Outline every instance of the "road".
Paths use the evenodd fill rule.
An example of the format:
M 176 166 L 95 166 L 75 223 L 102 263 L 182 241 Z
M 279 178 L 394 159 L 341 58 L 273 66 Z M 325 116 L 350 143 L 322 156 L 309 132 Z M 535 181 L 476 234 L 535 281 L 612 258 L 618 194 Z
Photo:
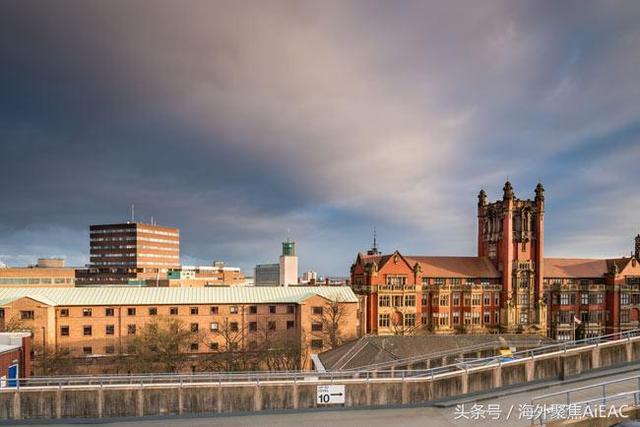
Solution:
M 249 415 L 186 417 L 177 417 L 157 419 L 127 419 L 111 421 L 97 420 L 93 422 L 81 424 L 76 421 L 68 424 L 56 422 L 55 425 L 82 426 L 95 426 L 97 422 L 104 426 L 117 427 L 156 427 L 175 426 L 193 427 L 216 426 L 233 427 L 237 426 L 284 427 L 303 427 L 340 426 L 387 427 L 397 425 L 404 427 L 419 426 L 494 426 L 498 425 L 513 426 L 530 426 L 530 420 L 520 417 L 519 405 L 530 403 L 532 398 L 541 395 L 627 377 L 640 374 L 638 370 L 631 367 L 628 371 L 605 377 L 595 378 L 528 391 L 509 393 L 501 397 L 493 397 L 485 400 L 477 399 L 476 403 L 487 410 L 489 404 L 499 405 L 501 412 L 486 413 L 484 419 L 466 419 L 462 417 L 460 409 L 453 406 L 445 408 L 435 407 L 425 407 L 349 410 L 312 411 L 262 414 L 258 415 Z M 611 391 L 627 391 L 631 385 L 627 383 L 612 387 Z M 580 398 L 588 399 L 596 396 L 597 391 L 593 390 L 589 393 L 583 393 Z M 469 411 L 473 403 L 465 403 L 465 415 L 470 415 Z M 561 399 L 551 400 L 545 403 L 562 403 Z M 494 415 L 499 415 L 499 419 L 493 419 Z M 53 424 L 39 424 L 49 426 Z

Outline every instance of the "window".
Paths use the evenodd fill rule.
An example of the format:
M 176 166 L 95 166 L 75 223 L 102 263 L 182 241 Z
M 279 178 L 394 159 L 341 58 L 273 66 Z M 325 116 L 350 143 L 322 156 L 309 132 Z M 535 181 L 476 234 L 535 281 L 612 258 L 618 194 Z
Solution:
M 60 309 L 60 317 L 69 317 L 69 309 L 65 309 Z
M 20 319 L 23 320 L 27 320 L 34 319 L 34 311 L 30 310 L 28 311 L 20 311 Z
M 491 322 L 491 316 L 489 311 L 485 311 L 484 313 L 483 320 L 484 324 L 490 324 Z
M 461 283 L 461 279 L 459 278 L 452 278 L 451 280 L 450 278 L 450 283 L 454 285 L 460 285 Z
M 403 299 L 402 295 L 395 295 L 391 298 L 393 298 L 393 306 L 396 307 L 402 307 L 403 305 Z
M 150 316 L 154 316 L 157 315 L 157 308 L 155 307 L 150 307 L 148 310 L 148 312 Z
M 257 322 L 253 321 L 255 322 L 249 322 L 249 331 L 252 332 L 256 332 L 258 328 L 257 327 Z
M 216 306 L 211 306 L 210 309 L 210 314 L 213 315 L 217 315 L 219 312 L 219 308 Z
M 495 293 L 494 296 L 494 304 L 497 308 L 500 304 L 500 293 Z
M 88 346 L 84 346 L 86 347 L 83 347 L 83 351 L 84 355 L 91 355 L 92 353 L 92 347 Z
M 322 323 L 317 322 L 313 322 L 311 326 L 312 326 L 312 331 L 318 332 L 323 330 Z
M 409 313 L 404 316 L 404 325 L 408 327 L 414 327 L 416 323 L 416 315 L 413 313 Z
M 61 328 L 60 332 L 61 336 L 69 336 L 69 326 L 68 326 L 64 325 L 66 326 L 61 326 Z
M 131 324 L 127 326 L 128 335 L 135 335 L 137 329 L 135 324 Z
M 563 305 L 568 305 L 569 303 L 569 294 L 565 293 L 561 293 L 560 296 L 560 304 Z
M 485 306 L 489 306 L 491 303 L 491 295 L 487 293 L 483 294 L 483 303 Z
M 133 308 L 131 307 L 127 309 L 127 312 L 128 316 L 135 316 L 136 314 L 136 308 Z
M 211 342 L 209 345 L 210 350 L 213 351 L 218 351 L 219 347 L 219 343 L 215 342 Z
M 276 322 L 274 321 L 268 321 L 268 329 L 271 330 L 276 330 Z
M 478 306 L 480 305 L 481 295 L 479 294 L 473 294 L 472 297 L 472 305 L 474 306 Z
M 457 325 L 460 324 L 460 312 L 456 311 L 454 311 L 452 315 L 453 320 L 453 324 Z
M 379 297 L 379 306 L 382 307 L 389 307 L 390 305 L 390 297 L 387 295 L 383 295 Z
M 230 306 L 229 308 L 229 312 L 232 314 L 238 313 L 238 307 L 236 306 Z
M 236 322 L 231 322 L 229 325 L 230 331 L 235 332 L 239 331 L 238 330 L 238 323 Z
M 170 307 L 170 315 L 178 315 L 178 307 Z
M 249 313 L 252 314 L 257 314 L 257 306 L 253 305 L 249 307 Z
M 91 336 L 92 334 L 92 326 L 88 325 L 84 325 L 83 328 L 83 335 L 86 336 Z
M 295 305 L 288 305 L 287 308 L 287 314 L 294 314 L 295 312 Z
M 428 304 L 428 295 L 426 294 L 422 294 L 421 299 L 421 305 L 423 306 L 427 306 Z
M 627 293 L 621 293 L 620 296 L 620 301 L 621 305 L 628 305 L 629 303 L 629 294 Z
M 315 340 L 311 340 L 311 347 L 314 349 L 322 349 L 323 347 L 323 341 L 319 339 L 313 339 Z
M 441 295 L 439 301 L 440 306 L 448 306 L 449 304 L 449 295 Z
M 269 308 L 269 313 L 271 314 L 275 314 L 276 312 L 276 306 L 274 305 L 270 305 Z
M 3 308 L 0 308 L 0 318 L 4 318 L 5 317 L 5 313 Z
M 191 343 L 190 346 L 190 350 L 193 351 L 198 351 L 199 347 L 198 343 Z
M 83 311 L 83 316 L 86 317 L 91 317 L 92 315 L 92 309 L 90 308 L 84 308 Z
M 198 315 L 198 307 L 190 307 L 190 314 L 193 315 Z
M 390 315 L 388 314 L 380 314 L 378 317 L 379 323 L 378 321 L 379 327 L 389 327 L 390 323 Z
M 411 307 L 415 306 L 416 299 L 415 295 L 405 295 L 405 302 L 404 300 L 405 306 L 407 306 Z
M 115 331 L 114 325 L 106 325 L 105 328 L 105 334 L 108 335 L 114 335 L 114 329 Z
M 445 279 L 443 278 L 435 278 L 434 280 L 434 284 L 437 285 L 444 285 L 445 283 Z
M 581 304 L 585 305 L 589 304 L 589 294 L 585 292 L 584 291 L 581 295 Z
M 439 313 L 439 324 L 442 326 L 448 326 L 449 322 L 449 313 Z
M 287 329 L 294 329 L 295 327 L 295 322 L 292 320 L 288 320 L 286 324 Z
M 115 349 L 114 346 L 106 346 L 105 349 L 105 353 L 108 354 L 113 354 L 115 353 Z
M 312 314 L 317 315 L 322 315 L 323 313 L 323 308 L 321 307 L 315 306 L 317 307 L 312 307 Z
M 460 305 L 460 295 L 459 293 L 455 293 L 453 294 L 452 295 L 452 300 L 453 306 L 457 306 L 456 307 Z
M 625 323 L 629 322 L 629 310 L 621 310 L 620 313 L 620 321 L 621 323 Z
M 498 324 L 499 322 L 499 313 L 500 312 L 496 311 L 494 313 L 494 324 Z
M 213 331 L 217 331 L 219 330 L 219 326 L 218 322 L 211 322 L 210 325 L 210 330 Z
M 472 322 L 475 326 L 476 325 L 480 323 L 480 313 L 478 312 L 473 312 L 472 315 Z
M 520 315 L 520 319 L 519 317 L 520 322 L 518 323 L 523 324 L 528 324 L 528 313 L 524 312 L 521 312 Z
M 106 317 L 110 317 L 114 316 L 114 308 L 106 308 L 105 311 L 105 315 Z
M 191 332 L 198 332 L 199 328 L 199 324 L 197 323 L 191 323 L 190 328 Z
M 466 325 L 470 325 L 471 323 L 471 313 L 469 312 L 464 312 L 464 324 Z

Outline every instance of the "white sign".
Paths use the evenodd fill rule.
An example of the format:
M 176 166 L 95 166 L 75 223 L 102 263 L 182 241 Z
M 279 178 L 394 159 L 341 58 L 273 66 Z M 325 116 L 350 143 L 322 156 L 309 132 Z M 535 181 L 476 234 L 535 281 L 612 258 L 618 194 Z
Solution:
M 317 403 L 321 405 L 334 404 L 345 404 L 345 385 L 317 385 Z

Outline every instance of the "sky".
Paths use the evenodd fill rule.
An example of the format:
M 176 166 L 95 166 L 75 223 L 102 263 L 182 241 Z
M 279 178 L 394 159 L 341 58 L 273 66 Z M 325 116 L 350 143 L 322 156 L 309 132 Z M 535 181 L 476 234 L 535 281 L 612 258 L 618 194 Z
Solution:
M 640 223 L 640 1 L 624 1 L 274 1 L 63 0 L 52 2 L 5 0 L 0 5 L 0 260 L 8 265 L 27 265 L 40 257 L 63 256 L 71 266 L 88 263 L 88 224 L 126 222 L 135 203 L 136 219 L 180 228 L 182 263 L 207 265 L 216 259 L 242 268 L 250 275 L 255 264 L 275 262 L 288 229 L 296 241 L 301 271 L 312 269 L 326 275 L 346 276 L 358 252 L 369 248 L 375 226 L 381 251 L 429 255 L 475 255 L 477 193 L 484 187 L 491 201 L 501 198 L 504 181 L 511 180 L 518 198 L 533 198 L 538 179 L 546 188 L 546 256 L 593 257 L 628 255 Z

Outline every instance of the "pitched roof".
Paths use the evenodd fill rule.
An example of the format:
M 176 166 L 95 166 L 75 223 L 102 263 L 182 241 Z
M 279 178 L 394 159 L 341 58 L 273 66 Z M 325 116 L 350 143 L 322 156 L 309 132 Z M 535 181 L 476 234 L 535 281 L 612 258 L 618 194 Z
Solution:
M 606 259 L 586 259 L 564 258 L 544 258 L 544 276 L 555 278 L 590 278 L 601 277 L 608 272 L 608 264 Z
M 416 262 L 420 264 L 423 276 L 448 278 L 449 277 L 468 277 L 491 278 L 500 278 L 500 274 L 492 263 L 488 257 L 470 257 L 448 256 L 406 256 L 409 262 Z
M 77 288 L 44 288 L 24 289 L 12 288 L 0 289 L 0 300 L 4 305 L 23 297 L 29 297 L 56 306 L 93 305 L 147 305 L 180 304 L 230 304 L 273 303 L 299 303 L 314 295 L 318 295 L 333 301 L 348 302 L 358 302 L 357 298 L 350 287 L 337 286 L 331 287 L 320 286 L 314 287 L 241 287 L 219 288 L 161 288 L 127 287 Z
M 369 365 L 394 361 L 424 355 L 426 360 L 429 356 L 437 353 L 440 357 L 442 352 L 459 351 L 465 348 L 482 344 L 494 344 L 496 349 L 503 345 L 502 338 L 510 345 L 519 349 L 536 347 L 554 342 L 552 339 L 536 335 L 512 334 L 491 334 L 487 335 L 477 334 L 456 335 L 376 336 L 369 335 L 318 355 L 326 370 L 334 370 L 364 368 Z

